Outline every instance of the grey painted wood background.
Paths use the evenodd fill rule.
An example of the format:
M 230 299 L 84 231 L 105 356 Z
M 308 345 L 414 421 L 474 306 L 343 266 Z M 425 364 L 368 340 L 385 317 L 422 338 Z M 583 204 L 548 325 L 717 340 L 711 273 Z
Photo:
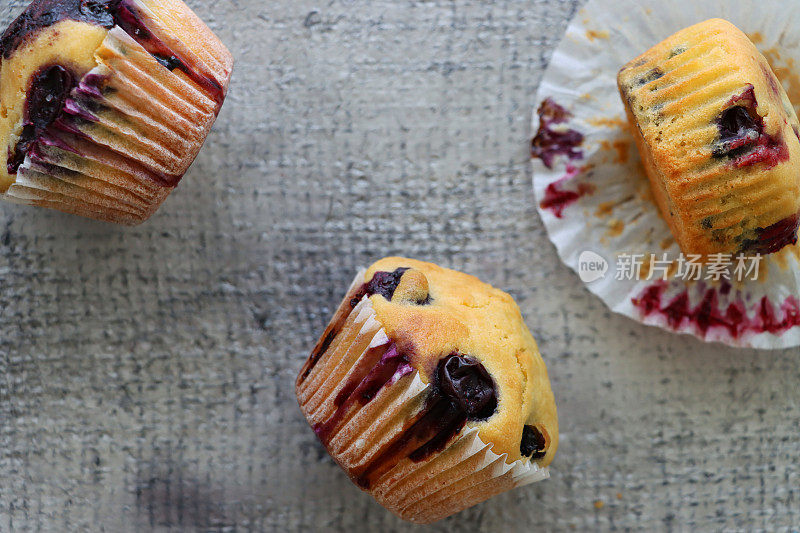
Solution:
M 737 351 L 652 329 L 611 314 L 557 258 L 535 210 L 528 161 L 529 120 L 537 83 L 578 1 L 533 0 L 327 1 L 190 0 L 190 4 L 222 37 L 238 59 L 230 94 L 207 145 L 177 191 L 149 223 L 134 229 L 118 228 L 43 210 L 1 205 L 0 215 L 0 531 L 148 531 L 402 531 L 411 529 L 354 487 L 326 455 L 296 408 L 293 379 L 358 267 L 386 254 L 404 254 L 465 270 L 513 293 L 548 362 L 560 414 L 562 441 L 548 481 L 511 492 L 429 528 L 433 531 L 710 530 L 799 529 L 800 447 L 797 443 L 800 408 L 799 352 Z M 22 2 L 14 0 L 0 8 L 4 24 L 19 12 Z

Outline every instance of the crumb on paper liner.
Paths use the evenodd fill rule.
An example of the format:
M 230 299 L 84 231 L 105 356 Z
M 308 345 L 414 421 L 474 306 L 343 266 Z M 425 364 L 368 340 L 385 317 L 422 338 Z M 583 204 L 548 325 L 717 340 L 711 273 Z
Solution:
M 800 109 L 800 77 L 794 69 L 796 60 L 800 61 L 800 16 L 769 17 L 778 10 L 776 1 L 767 1 L 756 17 L 744 1 L 678 5 L 648 0 L 643 2 L 592 0 L 574 17 L 552 58 L 534 103 L 532 154 L 537 205 L 549 235 L 563 261 L 577 272 L 579 255 L 588 249 L 614 265 L 621 254 L 666 254 L 674 259 L 681 253 L 653 199 L 617 90 L 616 73 L 625 63 L 678 30 L 710 18 L 727 18 L 747 32 L 770 62 L 790 96 L 796 109 Z M 586 285 L 614 311 L 646 324 L 738 347 L 777 349 L 800 345 L 800 242 L 763 258 L 758 281 L 712 280 L 695 281 L 647 279 L 650 266 L 645 262 L 643 275 L 634 280 L 616 280 L 612 274 Z

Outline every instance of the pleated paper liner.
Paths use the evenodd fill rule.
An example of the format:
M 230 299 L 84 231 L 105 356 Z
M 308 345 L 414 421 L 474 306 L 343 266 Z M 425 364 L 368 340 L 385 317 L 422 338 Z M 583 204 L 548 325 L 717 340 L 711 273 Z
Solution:
M 507 463 L 507 454 L 499 455 L 492 451 L 492 445 L 484 443 L 480 438 L 476 427 L 464 431 L 447 449 L 424 462 L 416 463 L 408 459 L 398 465 L 385 476 L 375 490 L 374 495 L 379 502 L 404 519 L 418 523 L 431 523 L 473 506 L 508 490 L 549 478 L 548 468 L 541 468 L 530 460 L 519 460 Z
M 588 289 L 599 296 L 611 310 L 647 324 L 736 347 L 787 348 L 800 345 L 800 245 L 788 246 L 777 253 L 763 256 L 758 280 L 706 279 L 696 282 L 673 276 L 666 281 L 648 278 L 649 264 L 643 264 L 642 275 L 627 276 L 617 270 L 621 262 L 637 254 L 666 254 L 675 267 L 681 252 L 658 209 L 639 158 L 616 83 L 617 72 L 631 60 L 678 31 L 711 18 L 725 18 L 747 33 L 769 60 L 796 107 L 800 104 L 800 86 L 792 86 L 791 64 L 800 65 L 800 13 L 775 0 L 760 2 L 758 11 L 746 0 L 716 0 L 709 2 L 661 2 L 654 0 L 590 0 L 574 17 L 550 62 L 534 103 L 533 183 L 540 215 L 562 261 L 581 275 Z M 584 269 L 588 263 L 604 264 L 607 270 L 598 276 Z M 707 201 L 704 189 L 688 191 L 702 203 Z M 722 71 L 712 70 L 702 75 L 720 74 L 718 88 L 727 83 Z M 772 194 L 768 189 L 757 194 Z M 732 221 L 720 218 L 720 224 Z
M 430 436 L 419 437 L 408 430 L 425 415 L 426 401 L 430 398 L 431 386 L 421 380 L 418 371 L 412 368 L 386 334 L 376 316 L 368 296 L 354 301 L 365 276 L 361 271 L 299 376 L 297 383 L 297 395 L 302 411 L 331 455 L 357 484 L 372 494 L 383 505 L 403 519 L 429 524 L 517 486 L 547 478 L 547 471 L 526 459 L 507 464 L 507 455 L 493 454 L 490 446 L 480 440 L 477 429 L 467 426 L 459 431 L 440 452 L 412 459 L 415 451 L 426 445 Z
M 195 158 L 214 122 L 225 93 L 232 66 L 230 55 L 216 38 L 181 40 L 177 34 L 187 35 L 187 24 L 194 21 L 202 35 L 211 33 L 182 2 L 167 2 L 171 8 L 153 8 L 151 3 L 135 0 L 122 3 L 120 9 L 136 16 L 119 16 L 129 33 L 119 26 L 112 28 L 95 54 L 98 63 L 71 92 L 62 115 L 38 140 L 18 172 L 16 180 L 4 197 L 13 202 L 43 206 L 102 220 L 127 224 L 138 224 L 150 217 L 180 180 Z M 169 51 L 169 61 L 153 53 Z
M 177 74 L 190 80 L 215 101 L 220 106 L 227 90 L 233 64 L 232 55 L 205 23 L 180 0 L 127 0 L 128 11 L 143 23 L 137 24 L 132 18 L 130 27 L 122 26 L 130 34 L 138 27 L 144 27 L 155 39 L 143 39 L 143 44 L 148 51 L 160 56 L 173 56 L 179 59 L 181 64 L 175 69 Z

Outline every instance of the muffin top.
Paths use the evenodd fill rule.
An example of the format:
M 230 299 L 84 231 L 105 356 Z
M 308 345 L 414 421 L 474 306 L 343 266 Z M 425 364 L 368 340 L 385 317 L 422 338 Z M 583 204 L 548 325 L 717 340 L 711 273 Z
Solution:
M 543 467 L 550 463 L 557 448 L 558 432 L 556 409 L 546 369 L 535 342 L 524 323 L 518 307 L 509 295 L 469 275 L 428 263 L 410 259 L 391 257 L 376 262 L 366 272 L 364 283 L 376 314 L 387 334 L 407 356 L 412 367 L 419 371 L 420 378 L 459 405 L 467 414 L 467 428 L 476 427 L 483 442 L 492 443 L 495 454 L 508 453 L 508 462 L 529 457 Z
M 17 48 L 41 30 L 64 20 L 70 20 L 103 27 L 108 29 L 112 27 L 114 23 L 111 7 L 112 0 L 34 0 L 11 24 L 0 37 L 0 50 L 3 58 L 8 59 Z

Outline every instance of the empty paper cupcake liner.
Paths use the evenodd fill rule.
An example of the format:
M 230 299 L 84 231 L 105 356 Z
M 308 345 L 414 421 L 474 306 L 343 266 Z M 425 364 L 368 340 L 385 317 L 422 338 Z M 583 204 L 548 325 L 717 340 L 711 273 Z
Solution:
M 384 506 L 402 518 L 419 523 L 429 523 L 443 518 L 512 488 L 548 478 L 547 470 L 528 460 L 508 461 L 508 456 L 494 453 L 491 446 L 480 439 L 478 429 L 467 424 L 448 440 L 432 445 L 439 435 L 412 430 L 426 424 L 427 418 L 434 415 L 429 404 L 431 385 L 423 383 L 417 370 L 412 368 L 382 327 L 367 296 L 359 298 L 358 291 L 365 278 L 361 271 L 299 376 L 297 383 L 297 395 L 301 408 L 310 424 L 333 458 L 345 469 L 356 484 L 368 491 Z
M 725 18 L 749 34 L 782 81 L 797 110 L 800 103 L 800 82 L 792 70 L 795 60 L 800 66 L 800 15 L 776 0 L 761 2 L 757 11 L 749 1 L 673 2 L 618 0 L 591 0 L 570 22 L 564 38 L 555 52 L 538 91 L 533 120 L 533 181 L 539 212 L 563 262 L 577 272 L 586 285 L 614 311 L 644 323 L 733 346 L 775 349 L 800 346 L 800 244 L 786 247 L 777 253 L 763 256 L 758 260 L 728 256 L 715 257 L 697 273 L 696 258 L 683 257 L 656 205 L 628 125 L 616 82 L 617 71 L 627 62 L 679 30 L 710 18 Z

